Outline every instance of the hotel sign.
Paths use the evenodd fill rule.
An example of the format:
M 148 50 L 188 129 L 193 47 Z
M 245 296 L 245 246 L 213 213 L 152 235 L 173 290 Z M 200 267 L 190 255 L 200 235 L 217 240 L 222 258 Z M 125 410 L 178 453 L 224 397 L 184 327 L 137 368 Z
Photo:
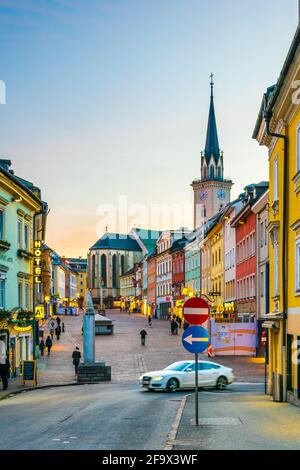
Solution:
M 42 282 L 42 242 L 38 240 L 35 240 L 34 243 L 34 283 L 37 284 L 41 284 Z

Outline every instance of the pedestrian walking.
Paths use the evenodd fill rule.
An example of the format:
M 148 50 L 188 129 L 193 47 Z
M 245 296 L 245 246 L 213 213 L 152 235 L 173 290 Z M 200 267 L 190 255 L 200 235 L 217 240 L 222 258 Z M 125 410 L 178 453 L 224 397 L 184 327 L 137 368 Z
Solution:
M 68 308 L 66 306 L 65 310 L 65 314 L 67 317 L 68 313 Z
M 150 314 L 148 317 L 148 323 L 149 327 L 152 327 L 152 317 Z
M 141 345 L 144 346 L 145 346 L 146 336 L 147 336 L 147 332 L 144 328 L 143 331 L 142 329 L 140 333 L 141 339 Z
M 63 321 L 62 324 L 62 332 L 65 332 L 65 325 Z
M 53 341 L 54 333 L 54 329 L 50 329 L 50 334 L 52 342 Z
M 78 367 L 80 363 L 81 355 L 81 351 L 80 353 L 79 347 L 76 347 L 72 354 L 73 364 L 75 368 L 75 376 L 77 376 L 78 372 Z
M 55 334 L 56 334 L 57 341 L 59 341 L 61 332 L 61 327 L 58 325 L 55 330 Z
M 60 316 L 59 318 L 57 315 L 56 319 L 57 325 L 60 326 L 61 322 Z
M 46 345 L 48 351 L 48 355 L 49 357 L 52 346 L 53 342 L 52 344 L 52 340 L 49 335 L 46 339 L 45 345 Z
M 179 315 L 177 318 L 178 327 L 181 328 L 182 328 L 182 319 Z
M 0 357 L 0 377 L 2 382 L 3 388 L 3 390 L 7 390 L 8 386 L 8 379 L 10 367 L 10 364 L 6 354 L 2 354 Z
M 43 339 L 40 341 L 39 347 L 39 351 L 40 349 L 41 356 L 44 356 L 44 352 L 46 345 L 45 347 L 45 343 Z
M 189 323 L 185 321 L 184 320 L 183 328 L 185 332 L 189 327 Z

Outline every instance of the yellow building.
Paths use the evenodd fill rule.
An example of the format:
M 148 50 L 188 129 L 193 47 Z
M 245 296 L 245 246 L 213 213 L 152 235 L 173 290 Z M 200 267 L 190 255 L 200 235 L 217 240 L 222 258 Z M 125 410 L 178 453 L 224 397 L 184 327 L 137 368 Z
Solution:
M 300 362 L 297 356 L 297 344 L 300 340 L 300 183 L 300 94 L 299 90 L 300 70 L 300 27 L 299 25 L 276 86 L 270 87 L 265 94 L 253 136 L 261 145 L 265 145 L 269 152 L 270 193 L 269 200 L 269 216 L 270 220 L 268 228 L 270 239 L 270 284 L 269 288 L 270 304 L 270 311 L 265 317 L 264 326 L 269 330 L 269 388 L 271 393 L 276 401 L 290 401 L 296 404 L 300 404 Z
M 210 275 L 211 283 L 211 291 L 210 295 L 212 296 L 214 300 L 212 306 L 212 313 L 216 319 L 221 319 L 223 315 L 223 311 L 222 308 L 224 304 L 224 290 L 223 286 L 224 282 L 223 267 L 223 227 L 218 218 L 215 223 L 209 232 L 207 236 L 208 240 L 210 240 L 210 261 L 211 271 Z

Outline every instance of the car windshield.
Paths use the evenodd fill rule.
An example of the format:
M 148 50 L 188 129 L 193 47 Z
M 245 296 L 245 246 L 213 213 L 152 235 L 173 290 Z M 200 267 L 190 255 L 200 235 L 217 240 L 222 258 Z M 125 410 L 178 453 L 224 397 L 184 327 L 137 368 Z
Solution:
M 165 370 L 182 371 L 188 366 L 191 364 L 188 362 L 184 362 L 186 363 L 175 363 L 171 365 L 164 369 Z

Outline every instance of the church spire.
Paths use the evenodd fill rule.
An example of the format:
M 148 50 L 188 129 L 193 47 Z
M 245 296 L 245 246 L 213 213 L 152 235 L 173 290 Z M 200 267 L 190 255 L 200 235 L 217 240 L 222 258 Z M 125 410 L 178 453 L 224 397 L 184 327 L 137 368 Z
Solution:
M 223 180 L 223 154 L 220 150 L 219 145 L 218 135 L 215 112 L 214 105 L 214 82 L 213 80 L 214 76 L 212 73 L 210 76 L 210 86 L 211 88 L 210 105 L 208 123 L 206 139 L 205 149 L 202 155 L 201 174 L 203 180 Z

